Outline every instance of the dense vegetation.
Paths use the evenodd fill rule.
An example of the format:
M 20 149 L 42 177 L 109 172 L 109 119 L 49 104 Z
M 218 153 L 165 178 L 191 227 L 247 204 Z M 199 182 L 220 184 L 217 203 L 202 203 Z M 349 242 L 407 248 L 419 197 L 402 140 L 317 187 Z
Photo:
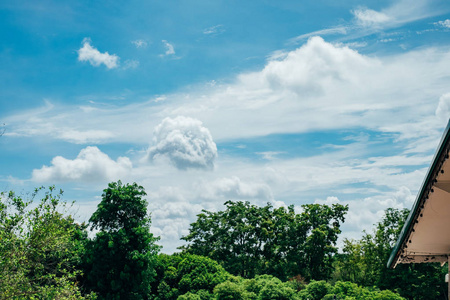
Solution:
M 371 234 L 365 232 L 361 240 L 345 240 L 342 253 L 338 253 L 336 243 L 348 207 L 336 204 L 331 206 L 314 204 L 303 205 L 299 213 L 292 207 L 273 208 L 270 204 L 260 207 L 244 202 L 225 202 L 225 210 L 217 212 L 202 211 L 191 225 L 189 234 L 183 238 L 187 243 L 180 252 L 170 255 L 158 254 L 157 238 L 150 233 L 151 220 L 148 212 L 144 189 L 136 184 L 123 184 L 119 181 L 110 183 L 103 193 L 101 202 L 87 224 L 78 224 L 70 212 L 73 205 L 62 200 L 62 192 L 57 192 L 54 187 L 37 189 L 25 199 L 12 192 L 0 194 L 0 299 L 152 299 L 156 300 L 269 299 L 386 299 L 445 299 L 446 285 L 443 281 L 444 269 L 435 264 L 401 265 L 394 270 L 386 269 L 386 262 L 407 215 L 407 210 L 388 209 Z M 94 237 L 88 238 L 88 226 L 97 232 Z
M 282 207 L 275 209 L 269 204 L 264 207 L 259 207 L 246 202 L 237 202 L 227 201 L 225 211 L 213 212 L 203 211 L 198 217 L 197 221 L 191 224 L 190 234 L 182 238 L 190 243 L 184 248 L 186 252 L 210 257 L 224 266 L 230 273 L 247 278 L 262 274 L 271 274 L 284 280 L 300 274 L 307 279 L 328 279 L 332 270 L 333 255 L 337 252 L 336 243 L 340 230 L 340 226 L 348 207 L 337 204 L 330 206 L 316 204 L 302 205 L 302 213 L 296 214 L 293 206 L 286 208 Z

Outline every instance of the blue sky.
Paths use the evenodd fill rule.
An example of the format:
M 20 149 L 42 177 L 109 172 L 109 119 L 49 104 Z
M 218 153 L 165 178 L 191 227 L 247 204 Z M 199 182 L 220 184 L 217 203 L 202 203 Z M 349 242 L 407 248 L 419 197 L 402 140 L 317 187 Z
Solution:
M 370 230 L 388 207 L 411 207 L 450 115 L 450 3 L 446 1 L 397 1 L 174 1 L 131 1 L 126 5 L 112 1 L 0 1 L 0 120 L 5 131 L 0 140 L 1 169 L 0 189 L 25 193 L 37 186 L 54 184 L 65 191 L 66 200 L 77 200 L 77 220 L 87 220 L 100 200 L 102 190 L 110 181 L 137 182 L 145 187 L 153 220 L 152 231 L 161 237 L 164 252 L 173 253 L 201 209 L 220 210 L 226 200 L 246 200 L 256 204 L 294 205 L 299 209 L 305 203 L 343 203 L 350 207 L 341 237 L 359 238 L 363 229 Z

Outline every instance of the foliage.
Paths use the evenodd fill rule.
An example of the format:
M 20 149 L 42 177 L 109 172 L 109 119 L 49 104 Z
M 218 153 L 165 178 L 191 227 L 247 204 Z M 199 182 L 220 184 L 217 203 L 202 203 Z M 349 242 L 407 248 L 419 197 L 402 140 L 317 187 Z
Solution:
M 215 299 L 232 299 L 255 300 L 293 300 L 298 299 L 297 291 L 292 286 L 290 282 L 283 282 L 274 276 L 268 275 L 258 275 L 251 279 L 246 279 L 239 277 L 230 277 L 227 281 L 216 286 L 214 290 L 214 295 Z
M 197 221 L 191 224 L 190 233 L 182 239 L 190 243 L 182 249 L 186 252 L 209 257 L 219 262 L 230 273 L 247 278 L 251 278 L 258 274 L 271 274 L 283 279 L 301 274 L 308 279 L 320 279 L 329 277 L 332 270 L 332 257 L 337 252 L 336 243 L 344 216 L 349 207 L 336 204 L 329 206 L 316 204 L 302 205 L 303 212 L 299 214 L 295 213 L 293 205 L 287 208 L 282 207 L 275 209 L 269 204 L 264 207 L 259 207 L 246 202 L 237 202 L 227 201 L 225 211 L 211 212 L 204 210 L 198 216 Z
M 300 292 L 301 299 L 319 300 L 324 298 L 325 296 L 326 295 L 330 293 L 331 289 L 331 285 L 322 279 L 321 281 L 312 281 L 307 285 L 305 289 Z
M 305 300 L 321 300 L 319 299 L 328 300 L 336 299 L 355 300 L 372 300 L 376 299 L 381 300 L 403 300 L 405 299 L 393 292 L 388 290 L 381 291 L 375 288 L 361 287 L 354 283 L 339 281 L 333 286 L 324 281 L 312 281 L 306 288 L 299 293 L 300 299 Z
M 157 259 L 155 280 L 152 284 L 152 293 L 156 299 L 177 299 L 180 295 L 184 295 L 189 292 L 200 296 L 202 300 L 207 297 L 206 293 L 212 293 L 216 285 L 225 281 L 230 275 L 216 262 L 209 258 L 190 254 L 174 254 L 172 255 L 160 254 Z
M 227 281 L 218 285 L 217 285 L 214 291 L 215 298 L 218 300 L 244 300 L 249 299 L 249 298 L 245 289 L 244 290 L 244 286 L 238 283 L 229 281 Z
M 103 190 L 102 200 L 90 220 L 93 229 L 99 230 L 94 239 L 87 244 L 85 260 L 86 280 L 86 288 L 98 292 L 99 299 L 143 299 L 148 296 L 150 283 L 154 275 L 153 268 L 159 248 L 155 243 L 157 239 L 150 233 L 150 217 L 147 213 L 147 203 L 142 197 L 146 195 L 144 189 L 135 183 L 124 185 L 119 181 L 109 184 L 107 189 Z
M 189 292 L 185 294 L 178 297 L 177 300 L 211 300 L 213 299 L 213 295 L 208 291 L 204 290 L 200 290 L 193 292 Z
M 396 269 L 388 269 L 386 265 L 390 254 L 393 248 L 408 215 L 408 210 L 399 210 L 390 208 L 385 211 L 385 215 L 381 221 L 377 223 L 373 234 L 365 233 L 361 240 L 357 241 L 349 240 L 344 241 L 343 255 L 339 255 L 335 267 L 335 272 L 334 276 L 336 280 L 344 280 L 351 281 L 364 286 L 376 286 L 382 289 L 386 289 L 398 291 L 403 297 L 414 299 L 445 299 L 446 287 L 442 279 L 446 271 L 441 268 L 438 264 L 402 264 L 397 266 Z
M 12 192 L 0 194 L 0 299 L 84 299 L 78 288 L 77 276 L 81 275 L 79 267 L 84 248 L 84 243 L 87 237 L 86 226 L 76 224 L 72 216 L 68 214 L 71 206 L 61 199 L 62 191 L 57 194 L 52 186 L 47 191 L 43 187 L 35 189 L 28 201 Z M 34 199 L 43 194 L 41 201 L 35 204 Z M 86 298 L 95 298 L 95 294 L 89 294 Z

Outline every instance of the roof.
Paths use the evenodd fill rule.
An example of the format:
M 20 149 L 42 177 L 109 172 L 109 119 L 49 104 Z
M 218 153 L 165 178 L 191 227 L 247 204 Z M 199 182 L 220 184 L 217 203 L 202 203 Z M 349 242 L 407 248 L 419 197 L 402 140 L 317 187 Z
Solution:
M 387 264 L 388 268 L 393 268 L 400 263 L 446 262 L 447 258 L 450 254 L 450 162 L 449 158 L 450 142 L 450 121 L 446 128 L 427 174 L 408 217 L 403 227 L 399 237 L 392 251 Z

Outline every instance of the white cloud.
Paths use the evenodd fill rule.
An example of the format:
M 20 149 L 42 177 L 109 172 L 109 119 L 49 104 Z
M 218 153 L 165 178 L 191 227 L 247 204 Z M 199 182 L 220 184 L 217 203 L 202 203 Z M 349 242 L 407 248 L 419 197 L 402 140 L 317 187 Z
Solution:
M 66 141 L 71 142 L 77 144 L 85 144 L 91 142 L 98 142 L 110 139 L 114 136 L 111 132 L 103 130 L 92 130 L 80 131 L 68 128 L 65 128 L 58 130 L 60 138 Z
M 134 40 L 130 42 L 134 45 L 135 45 L 136 48 L 145 48 L 147 47 L 147 43 L 146 41 L 141 39 L 136 39 L 138 40 Z
M 161 57 L 163 56 L 174 55 L 175 53 L 174 46 L 167 41 L 166 40 L 162 40 L 162 42 L 164 45 L 164 46 L 166 49 L 165 53 L 160 55 Z
M 179 116 L 173 119 L 171 118 L 166 118 L 154 129 L 154 143 L 156 144 L 148 149 L 147 158 L 151 160 L 167 159 L 179 169 L 213 169 L 215 160 L 217 156 L 217 148 L 208 129 L 202 126 L 202 122 L 192 118 Z
M 263 159 L 270 160 L 271 160 L 275 159 L 277 155 L 284 153 L 285 152 L 279 151 L 267 151 L 263 152 L 256 152 L 256 154 L 261 155 Z
M 140 62 L 137 60 L 126 60 L 124 63 L 123 69 L 135 69 L 139 66 Z
M 344 26 L 338 26 L 340 27 L 335 27 L 319 30 L 304 34 L 298 36 L 289 40 L 290 43 L 295 43 L 306 40 L 307 39 L 311 37 L 317 36 L 334 35 L 338 34 L 343 35 L 347 34 L 348 30 L 348 28 Z
M 369 44 L 366 42 L 349 42 L 345 43 L 339 42 L 334 44 L 336 45 L 334 46 L 339 47 L 348 47 L 353 49 L 356 48 L 363 48 L 367 46 Z
M 218 25 L 217 25 L 207 28 L 203 30 L 203 34 L 207 35 L 211 35 L 212 36 L 221 34 L 225 32 L 224 26 L 220 24 Z
M 440 26 L 446 28 L 450 29 L 450 19 L 447 19 L 443 21 L 439 21 L 435 23 L 435 24 Z
M 182 115 L 203 120 L 217 141 L 280 133 L 307 132 L 317 130 L 361 127 L 396 135 L 402 138 L 411 140 L 411 145 L 418 139 L 436 139 L 440 136 L 439 128 L 445 125 L 434 115 L 437 99 L 448 92 L 447 78 L 450 74 L 450 51 L 442 48 L 430 48 L 393 55 L 380 57 L 363 55 L 347 47 L 328 43 L 317 37 L 311 39 L 301 47 L 288 53 L 278 60 L 270 60 L 262 70 L 239 75 L 233 83 L 191 89 L 189 93 L 164 94 L 165 101 L 155 102 L 152 96 L 148 102 L 136 103 L 123 106 L 103 106 L 92 104 L 91 112 L 69 106 L 46 107 L 7 117 L 3 121 L 9 124 L 7 134 L 18 136 L 35 136 L 68 140 L 72 142 L 128 142 L 141 144 L 148 134 L 141 128 L 153 128 L 164 118 Z M 85 133 L 95 130 L 100 134 L 96 141 L 92 134 L 83 139 L 68 138 L 62 131 L 71 130 Z M 433 144 L 428 142 L 415 145 L 417 149 Z
M 447 122 L 449 120 L 450 116 L 450 93 L 446 93 L 440 97 L 438 105 L 435 112 L 436 116 L 443 122 Z
M 262 71 L 257 73 L 241 76 L 241 80 L 248 85 L 261 82 L 273 90 L 288 88 L 291 91 L 301 93 L 319 92 L 325 88 L 329 82 L 352 81 L 356 82 L 357 78 L 354 76 L 358 69 L 370 67 L 374 62 L 351 49 L 347 47 L 336 47 L 327 43 L 320 37 L 314 37 L 309 40 L 307 44 L 291 52 L 282 60 L 270 61 Z
M 89 61 L 92 66 L 99 66 L 103 64 L 109 69 L 118 67 L 119 62 L 119 58 L 116 54 L 110 55 L 108 52 L 102 53 L 98 50 L 90 45 L 90 39 L 85 38 L 83 42 L 83 47 L 78 50 L 78 61 Z
M 360 8 L 352 11 L 352 13 L 356 19 L 357 23 L 362 26 L 369 27 L 377 26 L 381 24 L 385 23 L 391 20 L 391 17 L 389 16 L 384 13 L 369 9 L 365 8 Z
M 330 196 L 325 199 L 326 200 L 317 199 L 313 202 L 316 204 L 326 205 L 331 206 L 333 204 L 340 204 L 340 200 L 336 197 L 334 196 Z
M 238 176 L 234 176 L 227 178 L 219 178 L 211 182 L 205 182 L 197 188 L 199 191 L 200 197 L 204 199 L 216 199 L 223 202 L 227 200 L 257 200 L 263 203 L 273 200 L 272 192 L 269 186 L 263 183 L 251 183 L 243 182 Z
M 33 170 L 32 175 L 32 180 L 39 182 L 55 182 L 74 181 L 97 182 L 107 180 L 118 180 L 132 169 L 132 163 L 127 157 L 120 157 L 115 161 L 111 159 L 108 155 L 102 152 L 96 147 L 86 147 L 80 151 L 77 157 L 73 160 L 58 156 L 57 156 L 52 159 L 51 166 L 44 166 L 40 169 Z

